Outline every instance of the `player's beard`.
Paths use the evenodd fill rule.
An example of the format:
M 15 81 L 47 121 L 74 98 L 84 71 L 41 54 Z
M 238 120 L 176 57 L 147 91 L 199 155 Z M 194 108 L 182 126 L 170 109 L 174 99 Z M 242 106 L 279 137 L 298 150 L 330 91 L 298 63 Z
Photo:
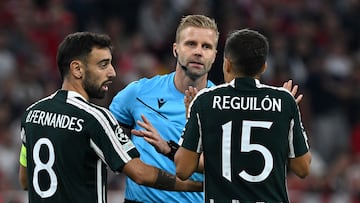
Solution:
M 94 77 L 92 77 L 91 73 L 87 72 L 87 75 L 86 73 L 83 81 L 83 85 L 84 89 L 87 93 L 89 97 L 89 98 L 102 99 L 105 97 L 106 91 L 102 89 L 103 84 L 97 85 L 98 84 L 96 78 Z

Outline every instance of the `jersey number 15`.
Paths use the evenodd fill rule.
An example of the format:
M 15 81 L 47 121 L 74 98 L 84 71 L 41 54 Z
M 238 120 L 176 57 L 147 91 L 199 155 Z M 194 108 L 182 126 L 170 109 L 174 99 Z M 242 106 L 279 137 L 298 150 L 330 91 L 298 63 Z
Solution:
M 268 177 L 271 172 L 273 168 L 273 157 L 271 153 L 265 146 L 258 144 L 254 144 L 250 143 L 251 129 L 256 127 L 269 129 L 273 122 L 263 121 L 254 121 L 244 120 L 242 124 L 241 144 L 240 151 L 243 152 L 247 152 L 256 151 L 260 153 L 264 158 L 265 163 L 263 168 L 260 174 L 256 175 L 251 175 L 244 170 L 242 170 L 239 174 L 240 177 L 249 182 L 260 182 L 264 180 Z M 223 134 L 222 139 L 222 174 L 227 180 L 232 181 L 231 170 L 231 135 L 232 121 L 222 125 Z

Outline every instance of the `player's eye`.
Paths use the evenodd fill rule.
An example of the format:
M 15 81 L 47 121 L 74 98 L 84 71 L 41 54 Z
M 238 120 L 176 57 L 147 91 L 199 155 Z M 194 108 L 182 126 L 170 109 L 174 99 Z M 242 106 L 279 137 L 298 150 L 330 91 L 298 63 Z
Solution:
M 109 61 L 101 61 L 99 64 L 99 65 L 101 68 L 105 68 L 109 65 Z

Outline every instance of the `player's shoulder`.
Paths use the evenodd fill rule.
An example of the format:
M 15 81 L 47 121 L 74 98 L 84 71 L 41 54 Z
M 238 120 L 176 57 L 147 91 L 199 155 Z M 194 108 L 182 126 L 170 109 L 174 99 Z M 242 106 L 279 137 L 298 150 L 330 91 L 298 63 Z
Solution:
M 225 83 L 223 84 L 222 84 L 206 88 L 199 90 L 199 92 L 197 94 L 194 99 L 200 100 L 205 99 L 205 100 L 212 97 L 214 95 L 225 94 L 227 89 L 229 89 L 229 87 L 233 87 L 233 85 L 229 83 Z
M 222 84 L 221 84 L 213 86 L 207 88 L 201 89 L 198 93 L 199 97 L 201 95 L 205 96 L 204 95 L 220 92 L 230 87 L 234 87 L 233 84 L 229 83 L 224 83 Z
M 273 97 L 279 98 L 283 100 L 284 101 L 289 104 L 292 103 L 295 105 L 296 104 L 294 96 L 292 95 L 290 91 L 283 87 L 278 87 L 270 85 L 262 84 L 258 83 L 260 84 L 257 84 L 257 87 L 265 91 L 265 94 L 270 95 Z
M 54 93 L 39 100 L 34 102 L 35 103 L 30 104 L 26 109 L 26 111 L 28 111 L 32 109 L 38 107 L 36 106 L 43 105 L 45 103 L 46 103 L 52 99 L 54 98 L 57 93 L 56 91 L 55 93 Z M 46 104 L 45 106 L 47 106 Z
M 88 118 L 88 121 L 92 121 L 93 125 L 94 123 L 94 122 L 99 124 L 105 122 L 111 123 L 114 125 L 118 124 L 117 123 L 117 121 L 113 114 L 111 113 L 109 109 L 106 108 L 93 103 L 88 102 L 84 101 L 79 101 L 84 103 L 78 106 L 78 110 L 80 115 L 81 113 L 81 117 Z

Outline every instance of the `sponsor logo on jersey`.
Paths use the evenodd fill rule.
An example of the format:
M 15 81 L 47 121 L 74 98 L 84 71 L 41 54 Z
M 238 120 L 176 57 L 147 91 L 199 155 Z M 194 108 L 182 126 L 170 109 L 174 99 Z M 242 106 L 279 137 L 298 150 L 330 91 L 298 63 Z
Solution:
M 166 102 L 163 98 L 159 98 L 157 99 L 158 103 L 158 108 L 160 109 Z

